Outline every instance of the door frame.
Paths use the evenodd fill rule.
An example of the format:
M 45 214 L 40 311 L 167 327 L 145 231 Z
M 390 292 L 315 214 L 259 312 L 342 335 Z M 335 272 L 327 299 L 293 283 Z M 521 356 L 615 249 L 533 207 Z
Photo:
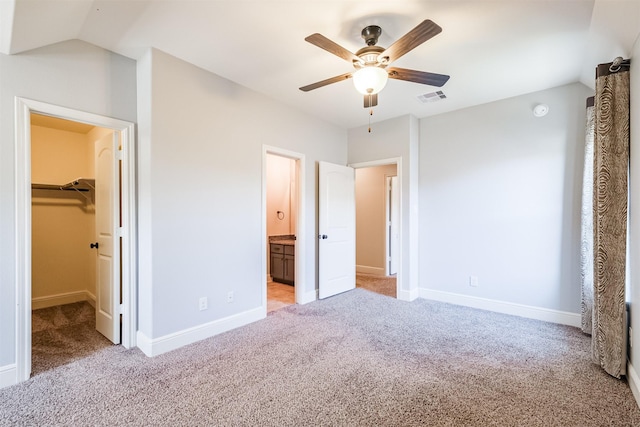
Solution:
M 305 266 L 306 254 L 306 219 L 305 215 L 306 195 L 305 172 L 305 155 L 300 153 L 268 145 L 263 145 L 262 156 L 262 182 L 261 237 L 262 277 L 264 281 L 262 288 L 262 307 L 265 317 L 267 312 L 267 247 L 268 243 L 267 234 L 267 155 L 274 155 L 291 159 L 295 161 L 297 195 L 295 261 L 294 294 L 296 304 L 304 304 L 315 300 L 315 290 L 310 294 L 306 291 L 306 270 Z
M 391 192 L 394 191 L 400 191 L 398 183 L 399 183 L 399 179 L 397 175 L 385 176 L 385 275 L 390 276 L 392 258 L 397 256 L 398 248 L 397 248 L 395 253 L 391 251 L 392 245 L 392 239 L 391 230 L 393 221 L 398 221 L 398 219 L 393 217 L 390 212 L 393 212 L 393 198 Z M 398 194 L 398 204 L 397 209 L 400 213 L 400 205 L 399 192 Z M 392 186 L 393 178 L 396 178 L 396 187 Z M 398 259 L 394 262 L 398 265 Z
M 122 174 L 121 180 L 122 194 L 121 206 L 122 212 L 122 228 L 119 234 L 123 240 L 121 257 L 122 281 L 122 332 L 121 343 L 126 348 L 136 347 L 137 289 L 137 268 L 136 195 L 135 178 L 136 174 L 135 147 L 135 123 L 19 97 L 15 97 L 15 173 L 16 217 L 16 359 L 17 381 L 21 382 L 30 378 L 31 370 L 31 285 L 32 246 L 31 235 L 31 113 L 35 113 L 88 124 L 121 132 L 122 159 Z
M 396 157 L 392 158 L 382 159 L 371 161 L 354 163 L 347 165 L 355 169 L 396 164 L 396 175 L 398 179 L 399 197 L 399 219 L 398 226 L 399 230 L 398 255 L 398 270 L 396 276 L 396 298 L 400 300 L 403 280 L 404 280 L 403 267 L 403 229 L 404 225 L 403 216 L 403 200 L 402 187 L 403 183 L 402 178 L 402 157 Z M 389 263 L 385 261 L 385 266 Z M 387 272 L 387 266 L 384 271 Z M 388 251 L 385 248 L 385 253 Z

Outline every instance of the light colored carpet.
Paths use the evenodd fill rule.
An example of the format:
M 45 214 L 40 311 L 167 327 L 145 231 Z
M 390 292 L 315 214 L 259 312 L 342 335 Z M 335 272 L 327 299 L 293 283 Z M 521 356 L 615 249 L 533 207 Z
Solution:
M 356 273 L 356 287 L 365 289 L 377 293 L 395 298 L 397 293 L 396 286 L 396 276 L 383 276 L 360 273 Z
M 640 426 L 640 412 L 626 383 L 609 377 L 589 360 L 589 338 L 574 328 L 423 300 L 408 303 L 359 289 L 346 293 L 302 306 L 293 305 L 269 314 L 266 319 L 154 358 L 147 358 L 138 350 L 126 350 L 119 346 L 109 346 L 88 357 L 34 376 L 30 381 L 0 390 L 0 425 L 124 425 L 169 426 L 186 425 L 251 426 Z

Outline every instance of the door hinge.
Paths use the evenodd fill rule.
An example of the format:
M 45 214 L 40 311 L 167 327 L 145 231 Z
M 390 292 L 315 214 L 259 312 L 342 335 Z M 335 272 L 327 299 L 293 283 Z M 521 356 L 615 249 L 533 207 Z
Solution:
M 123 151 L 120 149 L 118 149 L 115 156 L 117 160 L 123 160 Z
M 117 307 L 118 313 L 119 314 L 123 314 L 123 304 L 119 304 Z

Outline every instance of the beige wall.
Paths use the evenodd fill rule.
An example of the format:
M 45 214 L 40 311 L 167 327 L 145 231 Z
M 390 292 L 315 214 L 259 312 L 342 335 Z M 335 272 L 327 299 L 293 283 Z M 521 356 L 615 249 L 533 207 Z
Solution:
M 356 272 L 385 275 L 385 253 L 386 231 L 385 225 L 386 215 L 385 211 L 386 201 L 385 193 L 386 183 L 386 177 L 396 176 L 397 168 L 395 164 L 356 169 Z
M 291 159 L 275 155 L 267 154 L 267 161 L 266 169 L 267 179 L 267 233 L 269 236 L 295 234 L 296 215 L 295 186 L 295 161 Z M 284 213 L 284 219 L 279 219 L 277 215 L 278 210 Z
M 32 303 L 33 309 L 81 300 L 95 298 L 96 257 L 95 250 L 88 246 L 95 239 L 94 206 L 83 195 L 73 191 L 41 190 L 32 190 Z M 94 178 L 94 146 L 90 135 L 64 131 L 37 126 L 32 126 L 31 132 L 32 146 L 32 183 L 63 184 L 79 177 Z

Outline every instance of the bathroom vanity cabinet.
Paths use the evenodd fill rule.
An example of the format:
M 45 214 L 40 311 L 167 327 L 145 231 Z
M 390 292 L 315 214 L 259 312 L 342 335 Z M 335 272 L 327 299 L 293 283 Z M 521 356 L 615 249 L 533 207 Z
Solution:
M 288 241 L 283 242 L 270 243 L 270 270 L 273 281 L 290 285 L 294 285 L 295 273 L 295 247 L 293 243 Z

